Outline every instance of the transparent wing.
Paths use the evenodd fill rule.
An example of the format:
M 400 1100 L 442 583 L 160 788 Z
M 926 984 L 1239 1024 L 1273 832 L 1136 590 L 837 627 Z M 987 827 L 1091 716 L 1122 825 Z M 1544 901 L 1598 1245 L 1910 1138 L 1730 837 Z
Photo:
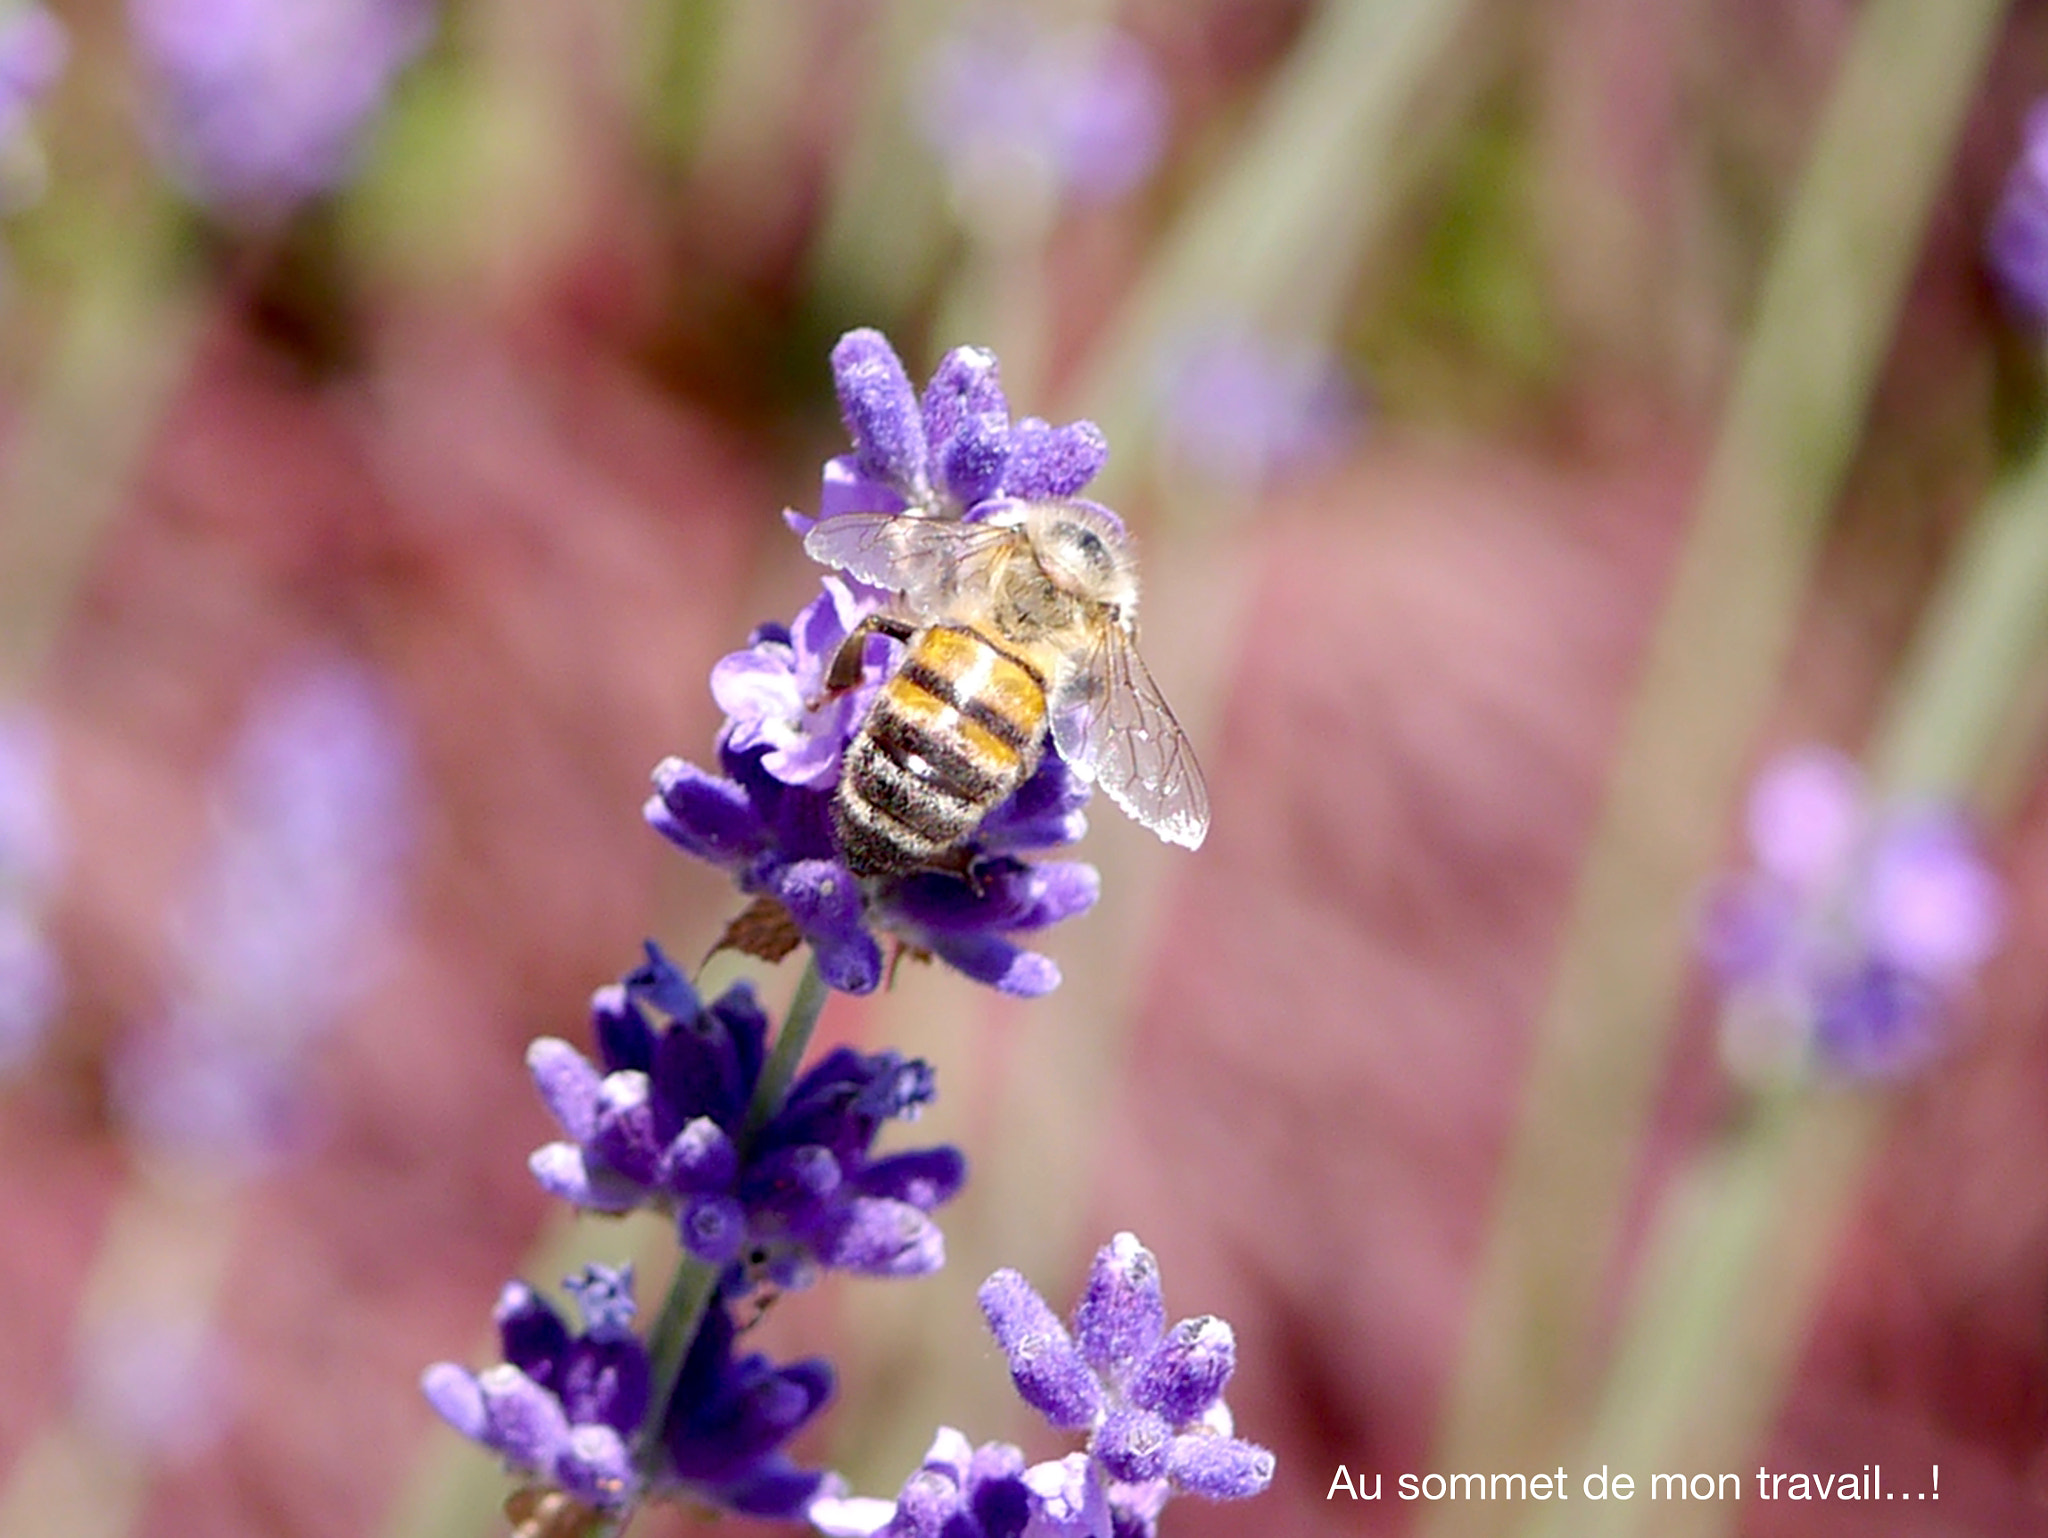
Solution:
M 1193 850 L 1205 839 L 1210 814 L 1205 782 L 1189 741 L 1157 688 L 1132 641 L 1120 630 L 1109 628 L 1085 664 L 1063 688 L 1051 707 L 1053 739 L 1062 757 L 1084 777 L 1090 777 L 1122 810 L 1166 841 Z
M 986 523 L 970 524 L 909 514 L 857 512 L 836 515 L 822 520 L 805 536 L 805 550 L 812 558 L 868 583 L 900 593 L 911 612 L 922 619 L 942 614 L 955 592 L 978 584 L 987 565 L 1012 548 L 1018 536 L 1012 528 Z

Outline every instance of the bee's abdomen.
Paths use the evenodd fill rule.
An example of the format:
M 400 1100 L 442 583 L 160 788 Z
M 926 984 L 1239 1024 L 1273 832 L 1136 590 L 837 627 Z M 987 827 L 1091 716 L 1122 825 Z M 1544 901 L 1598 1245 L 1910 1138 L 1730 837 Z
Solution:
M 899 671 L 885 684 L 846 757 L 835 805 L 835 821 L 849 865 L 859 876 L 897 873 L 928 864 L 969 837 L 989 811 L 1009 796 L 1038 764 L 1046 721 L 1044 685 L 1035 670 L 963 627 L 941 626 L 920 633 Z

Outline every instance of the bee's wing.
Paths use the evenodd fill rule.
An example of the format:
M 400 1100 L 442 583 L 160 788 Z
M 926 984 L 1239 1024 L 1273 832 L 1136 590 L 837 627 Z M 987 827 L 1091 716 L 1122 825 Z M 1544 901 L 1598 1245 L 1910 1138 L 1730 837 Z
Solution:
M 973 581 L 980 566 L 1013 544 L 1016 535 L 1005 527 L 982 523 L 973 524 L 909 514 L 856 512 L 835 515 L 821 520 L 805 535 L 805 550 L 812 558 L 870 584 L 900 593 L 911 612 L 921 618 L 941 614 L 956 591 Z
M 1131 639 L 1122 630 L 1109 627 L 1088 659 L 1050 704 L 1053 740 L 1062 757 L 1079 773 L 1092 779 L 1121 809 L 1169 843 L 1198 849 L 1206 835 L 1210 816 L 1205 781 L 1189 741 L 1156 686 Z

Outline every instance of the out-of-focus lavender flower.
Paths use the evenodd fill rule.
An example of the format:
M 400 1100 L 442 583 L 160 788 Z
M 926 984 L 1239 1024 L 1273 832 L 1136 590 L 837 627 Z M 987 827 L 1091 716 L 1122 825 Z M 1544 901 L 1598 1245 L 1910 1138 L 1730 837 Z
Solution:
M 30 108 L 55 81 L 63 69 L 69 50 L 68 35 L 60 22 L 46 7 L 33 1 L 23 4 L 9 2 L 0 13 L 0 145 L 16 139 L 26 128 Z
M 230 1427 L 235 1409 L 236 1372 L 232 1350 L 203 1309 L 171 1294 L 159 1294 L 148 1313 L 119 1312 L 91 1319 L 83 1330 L 74 1367 L 77 1414 L 103 1438 L 153 1462 L 172 1465 L 187 1462 L 217 1445 Z
M 310 196 L 331 190 L 348 178 L 367 132 L 397 74 L 425 45 L 434 27 L 431 0 L 129 0 L 130 19 L 152 90 L 151 126 L 161 153 L 186 189 L 204 203 L 237 217 L 271 218 Z
M 823 1531 L 848 1538 L 904 1538 L 957 1530 L 964 1535 L 1028 1533 L 1060 1538 L 1152 1538 L 1160 1511 L 1174 1494 L 1196 1494 L 1217 1501 L 1259 1495 L 1271 1482 L 1275 1463 L 1269 1451 L 1235 1437 L 1222 1395 L 1235 1368 L 1235 1337 L 1226 1322 L 1209 1315 L 1168 1326 L 1156 1260 L 1133 1235 L 1122 1232 L 1098 1253 L 1070 1330 L 1017 1272 L 999 1271 L 980 1290 L 981 1306 L 1024 1399 L 1057 1429 L 1089 1433 L 1087 1452 L 1027 1470 L 1015 1449 L 994 1444 L 974 1452 L 957 1432 L 942 1431 L 925 1464 L 894 1503 L 850 1499 L 831 1486 L 812 1504 L 811 1519 Z
M 897 353 L 881 333 L 864 327 L 843 335 L 830 359 L 837 395 L 854 450 L 826 462 L 821 491 L 820 518 L 853 511 L 920 513 L 958 518 L 997 496 L 1030 501 L 1073 496 L 1092 480 L 1106 461 L 1109 448 L 1098 427 L 1084 419 L 1055 428 L 1037 417 L 1012 422 L 995 355 L 985 348 L 962 346 L 946 354 L 920 399 Z M 793 512 L 785 516 L 800 534 L 814 521 Z
M 2034 325 L 2048 325 L 2048 99 L 2036 103 L 2025 117 L 2021 153 L 2012 168 L 1986 234 L 1986 259 L 2003 295 L 2014 310 Z
M 219 781 L 214 844 L 208 864 L 174 923 L 174 951 L 181 975 L 160 1021 L 140 1034 L 115 1068 L 116 1097 L 136 1133 L 153 1145 L 254 1166 L 287 1150 L 303 1133 L 305 1075 L 311 1051 L 375 977 L 399 892 L 411 832 L 408 746 L 395 708 L 374 676 L 353 663 L 324 660 L 283 676 L 259 694 Z
M 956 200 L 970 218 L 1000 218 L 1003 208 L 1021 203 L 1047 207 L 1064 197 L 1095 203 L 1111 202 L 1137 188 L 1155 169 L 1164 147 L 1168 117 L 1167 93 L 1148 49 L 1124 33 L 1094 28 L 1054 29 L 1027 6 L 985 5 L 968 12 L 931 57 L 917 97 L 917 125 L 946 170 Z
M 1703 934 L 1704 951 L 1727 991 L 1723 1047 L 1734 1069 L 1750 1077 L 1810 1065 L 1852 1074 L 1895 1075 L 1922 1064 L 1941 1046 L 1942 1028 L 1998 942 L 2005 907 L 2001 889 L 1961 816 L 1944 807 L 1874 808 L 1858 766 L 1828 749 L 1801 749 L 1774 760 L 1760 776 L 1749 799 L 1747 831 L 1756 869 L 1723 882 L 1710 894 Z
M 644 1205 L 676 1215 L 682 1245 L 698 1259 L 721 1269 L 724 1294 L 737 1299 L 764 1282 L 786 1289 L 807 1286 L 822 1267 L 880 1276 L 921 1276 L 943 1265 L 943 1238 L 928 1214 L 956 1194 L 966 1175 L 960 1151 L 943 1145 L 874 1158 L 871 1147 L 887 1120 L 914 1118 L 935 1092 L 925 1063 L 839 1047 L 797 1078 L 780 1110 L 750 1136 L 745 1125 L 766 1058 L 767 1021 L 744 983 L 708 1006 L 652 943 L 645 964 L 593 999 L 593 1024 L 602 1070 L 560 1039 L 541 1038 L 527 1057 L 542 1098 L 571 1141 L 550 1144 L 534 1153 L 530 1164 L 543 1189 L 588 1209 L 618 1213 Z
M 648 1482 L 634 1461 L 634 1442 L 649 1419 L 652 1369 L 646 1343 L 635 1333 L 631 1269 L 594 1266 L 568 1284 L 584 1322 L 576 1334 L 547 1302 L 522 1283 L 508 1283 L 494 1312 L 505 1362 L 478 1375 L 445 1361 L 423 1373 L 421 1387 L 431 1406 L 458 1431 L 497 1454 L 513 1469 L 602 1512 L 625 1511 L 644 1496 L 682 1496 L 745 1515 L 786 1519 L 799 1513 L 816 1492 L 822 1475 L 796 1468 L 780 1450 L 829 1400 L 834 1385 L 830 1367 L 815 1358 L 777 1369 L 761 1355 L 733 1356 L 734 1325 L 721 1307 L 707 1314 L 686 1358 L 671 1401 L 657 1410 L 664 1460 Z
M 51 742 L 41 719 L 26 710 L 0 714 L 0 1074 L 19 1067 L 35 1054 L 63 1003 L 61 964 L 44 928 L 42 916 L 61 872 L 64 857 L 62 823 L 56 795 Z
M 1218 329 L 1183 338 L 1164 350 L 1156 376 L 1162 448 L 1170 463 L 1246 494 L 1333 459 L 1344 447 L 1360 422 L 1361 406 L 1357 390 L 1325 350 L 1306 343 L 1281 343 L 1242 327 Z

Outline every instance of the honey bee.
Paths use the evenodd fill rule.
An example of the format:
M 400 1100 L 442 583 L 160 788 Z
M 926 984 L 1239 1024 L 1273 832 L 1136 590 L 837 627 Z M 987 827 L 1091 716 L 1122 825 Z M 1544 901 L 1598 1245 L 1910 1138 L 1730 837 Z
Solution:
M 902 614 L 873 616 L 846 639 L 825 682 L 829 694 L 857 684 L 866 635 L 877 630 L 908 642 L 903 660 L 881 690 L 847 752 L 834 803 L 834 820 L 850 867 L 858 876 L 888 875 L 943 864 L 1038 767 L 1048 738 L 1076 773 L 1098 785 L 1121 809 L 1171 844 L 1199 848 L 1210 821 L 1206 788 L 1190 745 L 1136 650 L 1138 581 L 1132 547 L 1115 517 L 1091 503 L 1065 500 L 1014 503 L 975 523 L 900 514 L 843 514 L 824 519 L 805 538 L 811 557 L 899 595 Z

